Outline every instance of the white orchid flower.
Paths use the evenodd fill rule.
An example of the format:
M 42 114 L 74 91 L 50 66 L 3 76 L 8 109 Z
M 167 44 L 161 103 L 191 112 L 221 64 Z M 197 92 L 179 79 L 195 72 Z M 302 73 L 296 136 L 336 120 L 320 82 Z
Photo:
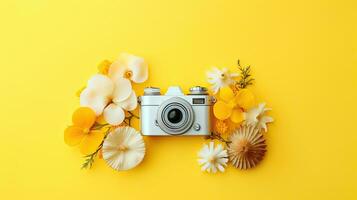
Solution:
M 148 76 L 148 67 L 143 58 L 128 54 L 122 53 L 116 61 L 111 64 L 108 71 L 108 76 L 99 74 L 93 76 L 88 82 L 86 89 L 83 90 L 80 96 L 80 105 L 83 106 L 89 107 L 94 110 L 97 116 L 103 114 L 105 120 L 112 125 L 119 125 L 125 120 L 125 114 L 124 110 L 131 111 L 137 107 L 137 97 L 132 88 L 130 80 L 136 83 L 141 83 L 147 80 Z
M 146 62 L 145 62 L 143 58 L 133 55 L 125 53 L 122 53 L 116 61 L 112 63 L 109 69 L 108 75 L 114 79 L 119 78 L 126 78 L 136 83 L 141 83 L 146 81 L 148 77 L 148 66 Z
M 212 85 L 212 89 L 215 95 L 219 90 L 220 88 L 231 85 L 233 82 L 234 84 L 234 78 L 239 76 L 239 74 L 237 73 L 230 73 L 228 69 L 226 68 L 224 68 L 221 70 L 215 67 L 211 70 L 213 71 L 208 71 L 207 74 L 208 82 Z
M 124 121 L 125 117 L 125 113 L 123 109 L 130 111 L 135 109 L 137 105 L 137 100 L 135 92 L 132 89 L 131 83 L 128 79 L 122 78 L 111 79 L 104 75 L 98 74 L 95 75 L 88 81 L 87 88 L 83 90 L 80 96 L 80 105 L 88 107 L 95 111 L 97 116 L 103 114 L 104 118 L 109 124 L 114 125 L 118 125 Z
M 265 108 L 265 103 L 260 103 L 258 106 L 251 109 L 244 113 L 245 122 L 243 122 L 247 125 L 255 126 L 260 129 L 264 129 L 265 132 L 267 132 L 267 125 L 265 124 L 273 122 L 274 120 L 272 117 L 268 116 L 265 115 L 265 112 L 271 110 L 270 108 Z

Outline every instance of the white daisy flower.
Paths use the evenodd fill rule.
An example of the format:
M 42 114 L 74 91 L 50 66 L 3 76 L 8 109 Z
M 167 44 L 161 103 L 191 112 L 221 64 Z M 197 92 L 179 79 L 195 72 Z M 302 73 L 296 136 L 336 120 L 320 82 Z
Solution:
M 215 67 L 211 70 L 213 71 L 208 71 L 207 74 L 208 82 L 212 85 L 212 89 L 215 95 L 219 90 L 220 88 L 231 85 L 233 82 L 234 84 L 234 78 L 239 76 L 239 74 L 237 73 L 230 73 L 228 69 L 226 68 L 221 69 L 223 70 L 219 70 L 219 69 Z
M 262 103 L 258 105 L 258 106 L 251 109 L 244 113 L 244 117 L 245 119 L 244 124 L 252 126 L 256 126 L 259 129 L 264 129 L 265 132 L 267 132 L 267 125 L 265 124 L 273 122 L 274 120 L 272 117 L 264 115 L 267 114 L 264 112 L 271 110 L 270 108 L 265 108 L 265 103 Z
M 145 145 L 142 137 L 140 133 L 133 128 L 128 126 L 124 127 L 120 127 L 116 129 L 110 133 L 108 135 L 104 141 L 102 149 L 103 158 L 109 166 L 118 171 L 127 170 L 131 169 L 135 167 L 140 163 L 141 163 L 145 155 Z
M 227 150 L 225 150 L 221 144 L 218 144 L 215 148 L 214 146 L 214 142 L 210 142 L 209 145 L 205 144 L 198 154 L 199 157 L 198 161 L 201 166 L 201 170 L 204 171 L 216 173 L 218 168 L 219 172 L 224 172 L 225 168 L 226 165 L 227 167 L 228 157 Z

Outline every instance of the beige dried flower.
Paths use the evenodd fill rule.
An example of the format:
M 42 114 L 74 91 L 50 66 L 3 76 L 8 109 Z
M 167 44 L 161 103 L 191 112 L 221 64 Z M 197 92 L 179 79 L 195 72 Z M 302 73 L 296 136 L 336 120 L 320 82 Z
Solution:
M 228 146 L 228 152 L 229 158 L 232 163 L 236 168 L 243 169 L 248 169 L 256 166 L 263 158 L 265 154 L 266 150 L 266 146 L 265 139 L 263 135 L 260 131 L 261 130 L 252 126 L 242 126 L 233 133 L 229 139 L 230 142 Z
M 145 155 L 145 145 L 142 137 L 140 133 L 133 128 L 127 126 L 125 127 L 120 127 L 115 129 L 109 133 L 107 137 L 104 141 L 102 150 L 103 158 L 107 163 L 111 167 L 119 171 L 126 170 L 136 167 L 143 159 Z

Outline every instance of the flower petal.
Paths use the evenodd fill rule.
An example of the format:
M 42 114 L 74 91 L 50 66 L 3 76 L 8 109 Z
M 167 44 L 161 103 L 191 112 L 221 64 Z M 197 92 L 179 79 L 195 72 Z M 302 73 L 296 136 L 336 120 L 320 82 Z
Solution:
M 272 117 L 268 116 L 262 116 L 259 121 L 258 123 L 258 127 L 264 129 L 265 132 L 267 132 L 267 125 L 265 124 L 273 122 L 274 120 Z
M 213 92 L 213 94 L 217 94 L 220 88 L 220 85 L 218 84 L 213 84 L 211 87 L 211 88 Z
M 114 61 L 109 68 L 108 72 L 108 76 L 113 80 L 115 80 L 119 78 L 123 78 L 125 72 L 128 68 L 126 63 L 127 63 L 126 59 L 122 59 L 121 57 L 123 56 L 120 56 L 118 60 Z
M 91 108 L 87 107 L 80 107 L 73 113 L 72 117 L 72 121 L 75 126 L 83 128 L 87 128 L 89 129 L 94 123 L 96 119 L 96 117 L 95 113 Z
M 116 102 L 120 102 L 125 100 L 130 96 L 132 91 L 132 87 L 130 82 L 128 79 L 122 78 L 118 78 L 114 80 L 115 87 L 113 95 L 113 101 Z
M 130 111 L 134 110 L 137 106 L 137 97 L 134 90 L 133 92 L 132 90 L 130 97 L 125 100 L 121 102 L 115 102 L 116 104 L 120 106 L 124 109 L 128 111 Z
M 214 104 L 213 109 L 213 111 L 216 118 L 221 120 L 225 120 L 225 119 L 229 118 L 232 112 L 232 110 L 230 106 L 224 102 L 222 101 L 218 101 Z
M 124 111 L 120 106 L 113 103 L 109 105 L 104 109 L 104 117 L 105 121 L 112 125 L 117 125 L 121 124 L 124 120 L 125 119 L 125 115 Z
M 244 114 L 242 110 L 238 108 L 239 109 L 234 109 L 230 117 L 231 121 L 238 124 L 239 123 L 241 123 L 244 119 Z
M 104 137 L 104 132 L 101 130 L 95 130 L 91 131 L 87 134 L 84 137 L 79 147 L 82 154 L 87 155 L 94 153 L 102 142 Z
M 66 144 L 70 146 L 74 146 L 80 143 L 82 140 L 84 136 L 84 133 L 82 128 L 74 126 L 70 126 L 65 130 L 64 135 L 64 140 Z
M 143 58 L 132 55 L 130 55 L 128 59 L 128 69 L 132 71 L 132 75 L 131 80 L 136 83 L 140 83 L 145 82 L 148 78 L 148 66 L 146 62 L 145 62 Z
M 245 110 L 247 110 L 253 107 L 255 103 L 255 98 L 252 92 L 248 89 L 241 89 L 238 93 L 236 97 L 236 103 Z
M 219 94 L 221 99 L 227 102 L 228 102 L 234 98 L 234 94 L 231 88 L 229 87 L 224 87 L 220 89 Z
M 108 99 L 105 97 L 99 94 L 94 90 L 87 88 L 81 93 L 80 98 L 80 105 L 83 107 L 88 107 L 92 109 L 96 114 L 98 116 L 102 114 L 104 108 L 108 103 Z
M 233 77 L 227 68 L 219 69 L 215 67 L 212 70 L 212 71 L 207 72 L 207 77 L 208 81 L 211 85 L 214 93 L 215 94 L 222 88 L 230 85 L 234 83 L 234 78 L 236 75 L 237 74 L 233 74 Z
M 87 87 L 95 91 L 99 95 L 106 96 L 106 97 L 112 94 L 114 87 L 113 81 L 108 77 L 104 75 L 100 74 L 98 74 L 93 76 L 88 80 Z

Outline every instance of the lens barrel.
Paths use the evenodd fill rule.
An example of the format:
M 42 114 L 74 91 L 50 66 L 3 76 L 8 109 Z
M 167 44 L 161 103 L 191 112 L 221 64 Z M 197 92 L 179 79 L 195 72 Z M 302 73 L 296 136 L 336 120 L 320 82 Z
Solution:
M 194 115 L 193 110 L 190 104 L 185 100 L 181 98 L 177 97 L 174 97 L 167 100 L 161 104 L 158 110 L 157 117 L 158 126 L 165 132 L 169 134 L 176 135 L 182 134 L 184 133 L 189 129 L 190 129 L 193 123 L 194 119 Z

